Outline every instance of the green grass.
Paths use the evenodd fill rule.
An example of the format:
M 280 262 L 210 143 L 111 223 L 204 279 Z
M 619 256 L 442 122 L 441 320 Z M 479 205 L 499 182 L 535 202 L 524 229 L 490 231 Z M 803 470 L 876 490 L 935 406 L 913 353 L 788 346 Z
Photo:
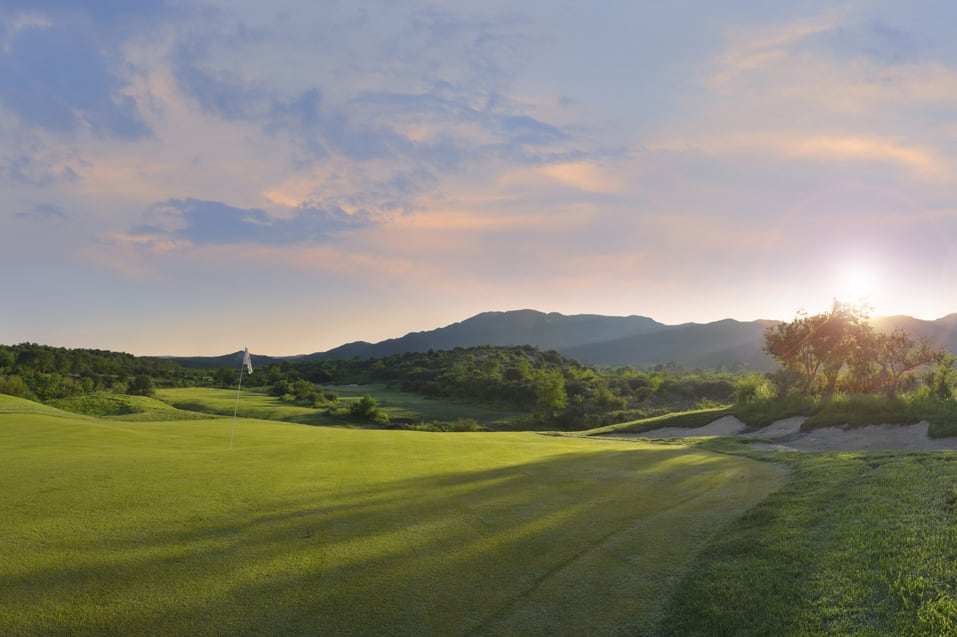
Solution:
M 395 390 L 379 384 L 356 386 L 325 386 L 324 390 L 334 391 L 343 399 L 359 399 L 366 393 L 372 394 L 377 401 L 379 407 L 393 419 L 405 419 L 417 422 L 430 421 L 453 421 L 465 419 L 471 419 L 493 428 L 506 426 L 509 421 L 520 416 L 520 413 L 496 408 L 448 401 Z
M 380 408 L 392 419 L 404 419 L 416 422 L 441 420 L 448 421 L 470 418 L 484 425 L 494 427 L 514 417 L 514 413 L 426 398 L 416 395 L 387 389 L 382 386 L 337 386 L 324 388 L 340 395 L 338 407 L 331 414 L 326 406 L 314 408 L 261 393 L 243 390 L 239 395 L 238 416 L 313 425 L 354 426 L 360 424 L 347 416 L 349 403 L 360 399 L 365 393 L 371 393 L 376 399 Z M 232 416 L 236 407 L 237 391 L 227 389 L 198 388 L 157 389 L 156 397 L 179 409 L 221 415 Z
M 787 485 L 725 528 L 699 558 L 674 595 L 659 631 L 661 635 L 957 635 L 957 454 L 950 452 L 898 453 L 788 454 L 770 457 L 790 463 L 792 476 Z
M 307 427 L 250 419 L 238 420 L 234 448 L 228 446 L 232 420 L 147 423 L 106 422 L 0 395 L 0 540 L 0 634 L 7 635 L 523 635 L 636 633 L 648 629 L 658 617 L 674 585 L 712 534 L 782 484 L 782 470 L 770 464 L 699 450 L 640 443 L 518 433 L 442 433 Z
M 178 409 L 190 411 L 232 417 L 238 408 L 238 417 L 255 418 L 315 425 L 340 424 L 343 419 L 329 416 L 323 411 L 258 392 L 243 390 L 239 392 L 237 401 L 237 391 L 233 389 L 195 388 L 169 388 L 156 390 L 155 397 Z
M 50 406 L 70 412 L 112 420 L 150 422 L 176 420 L 205 419 L 211 415 L 197 412 L 177 409 L 162 401 L 149 397 L 107 393 L 95 393 L 51 401 Z

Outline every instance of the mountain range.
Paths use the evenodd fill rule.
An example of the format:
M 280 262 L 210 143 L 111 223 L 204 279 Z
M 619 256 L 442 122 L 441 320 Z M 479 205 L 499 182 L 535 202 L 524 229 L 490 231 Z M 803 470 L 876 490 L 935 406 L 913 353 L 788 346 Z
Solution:
M 763 351 L 765 329 L 778 321 L 764 320 L 745 322 L 728 319 L 703 324 L 691 323 L 667 325 L 643 316 L 618 317 L 588 314 L 567 315 L 526 310 L 482 313 L 462 321 L 432 330 L 408 333 L 404 336 L 375 343 L 360 341 L 345 344 L 327 351 L 285 358 L 253 355 L 253 365 L 266 365 L 284 360 L 322 360 L 379 358 L 401 353 L 487 345 L 500 346 L 531 345 L 543 350 L 554 350 L 587 364 L 603 366 L 629 365 L 645 368 L 673 363 L 686 368 L 772 370 L 778 365 Z M 903 316 L 876 317 L 871 320 L 876 329 L 887 332 L 900 328 L 917 340 L 925 340 L 929 345 L 957 353 L 957 313 L 932 321 Z M 224 356 L 177 358 L 183 364 L 196 367 L 213 367 L 238 365 L 239 353 Z

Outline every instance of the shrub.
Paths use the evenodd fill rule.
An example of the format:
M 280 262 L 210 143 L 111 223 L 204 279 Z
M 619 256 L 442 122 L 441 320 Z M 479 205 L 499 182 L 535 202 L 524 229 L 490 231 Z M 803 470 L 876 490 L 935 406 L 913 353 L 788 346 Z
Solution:
M 36 400 L 36 397 L 27 385 L 23 378 L 18 375 L 10 375 L 12 376 L 0 377 L 0 394 L 5 394 L 21 398 L 32 400 Z

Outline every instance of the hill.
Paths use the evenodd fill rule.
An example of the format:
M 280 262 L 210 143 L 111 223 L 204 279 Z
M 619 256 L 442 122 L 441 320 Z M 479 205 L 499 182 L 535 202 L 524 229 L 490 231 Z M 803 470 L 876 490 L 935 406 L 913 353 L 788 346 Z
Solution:
M 506 312 L 486 312 L 442 328 L 412 333 L 377 343 L 357 342 L 302 357 L 307 360 L 338 360 L 354 358 L 380 358 L 396 354 L 487 345 L 500 346 L 531 345 L 544 350 L 553 350 L 587 364 L 651 366 L 673 362 L 684 366 L 709 368 L 743 366 L 758 370 L 773 369 L 773 363 L 762 350 L 764 329 L 773 321 L 738 322 L 730 319 L 704 324 L 666 325 L 644 316 L 617 317 L 587 314 L 570 316 L 557 313 L 545 313 L 526 309 Z
M 653 333 L 667 326 L 643 316 L 614 317 L 587 314 L 567 316 L 557 313 L 546 313 L 527 309 L 505 312 L 486 312 L 456 323 L 429 331 L 412 332 L 402 337 L 385 340 L 375 344 L 362 341 L 346 344 L 328 351 L 311 354 L 303 358 L 320 360 L 347 359 L 356 356 L 363 358 L 378 358 L 403 353 L 487 345 L 511 346 L 516 345 L 532 345 L 544 350 L 562 351 L 571 348 L 610 341 L 637 335 Z

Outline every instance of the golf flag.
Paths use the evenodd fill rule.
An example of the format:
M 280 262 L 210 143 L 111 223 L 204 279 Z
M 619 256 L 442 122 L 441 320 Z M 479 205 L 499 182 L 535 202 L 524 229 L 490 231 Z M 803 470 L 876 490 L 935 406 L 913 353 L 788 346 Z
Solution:
M 244 348 L 244 353 L 243 364 L 248 371 L 248 375 L 253 373 L 253 368 L 251 363 L 251 359 L 248 350 L 248 348 Z

